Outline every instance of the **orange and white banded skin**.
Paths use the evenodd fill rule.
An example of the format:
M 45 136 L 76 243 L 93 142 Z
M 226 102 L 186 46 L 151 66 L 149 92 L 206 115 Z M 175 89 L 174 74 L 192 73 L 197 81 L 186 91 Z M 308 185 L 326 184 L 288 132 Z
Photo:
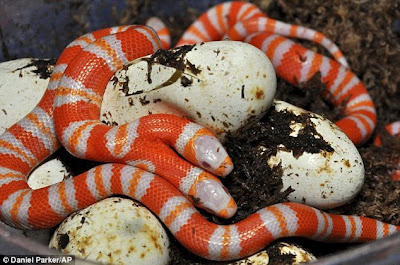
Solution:
M 308 49 L 282 36 L 270 33 L 256 33 L 246 38 L 246 41 L 264 51 L 271 61 L 278 76 L 294 85 L 309 81 L 314 76 L 319 73 L 321 82 L 325 84 L 328 92 L 328 99 L 336 106 L 344 106 L 343 113 L 344 117 L 335 122 L 357 146 L 369 139 L 376 126 L 376 111 L 372 100 L 367 90 L 363 84 L 353 72 L 336 61 Z
M 268 18 L 257 6 L 244 2 L 226 2 L 210 9 L 200 16 L 188 29 L 176 45 L 190 44 L 204 41 L 219 40 L 225 36 L 235 40 L 242 40 L 254 45 L 266 53 L 273 64 L 278 76 L 295 85 L 310 80 L 315 74 L 320 73 L 322 82 L 326 84 L 328 91 L 333 97 L 328 97 L 335 106 L 344 104 L 344 117 L 336 123 L 356 145 L 360 145 L 369 139 L 376 126 L 376 112 L 374 104 L 365 87 L 353 72 L 347 68 L 347 63 L 343 55 L 335 44 L 322 34 L 311 29 L 285 23 Z M 329 50 L 336 61 L 307 49 L 282 36 L 307 39 L 322 45 Z
M 326 242 L 363 242 L 385 237 L 398 231 L 400 227 L 380 222 L 369 218 L 328 214 L 309 206 L 296 203 L 281 203 L 264 208 L 235 224 L 229 225 L 218 225 L 206 220 L 179 191 L 163 179 L 137 169 L 131 178 L 140 178 L 140 181 L 125 181 L 131 183 L 141 183 L 143 178 L 149 183 L 147 192 L 139 198 L 130 193 L 130 195 L 149 207 L 169 229 L 180 242 L 184 246 L 193 253 L 207 259 L 216 260 L 233 260 L 249 256 L 259 251 L 276 239 L 283 237 L 298 236 Z M 123 187 L 127 189 L 138 192 L 136 187 Z M 105 165 L 104 167 L 124 167 L 117 165 Z M 151 189 L 157 190 L 154 195 L 149 193 Z
M 112 74 L 126 63 L 138 57 L 154 53 L 159 47 L 159 40 L 153 30 L 144 26 L 125 26 L 101 30 L 82 36 L 66 47 L 57 62 L 46 92 L 43 98 L 34 110 L 0 136 L 0 216 L 3 221 L 17 227 L 26 228 L 42 228 L 55 225 L 71 212 L 88 205 L 85 197 L 92 193 L 97 199 L 104 190 L 96 190 L 95 185 L 68 186 L 64 183 L 33 191 L 27 186 L 26 179 L 30 171 L 60 147 L 56 134 L 67 149 L 78 157 L 107 162 L 121 162 L 157 173 L 165 177 L 191 199 L 193 203 L 222 217 L 231 217 L 236 211 L 236 204 L 218 179 L 210 173 L 192 164 L 197 164 L 211 172 L 221 176 L 229 174 L 233 167 L 230 158 L 217 139 L 210 131 L 188 120 L 172 115 L 151 115 L 118 127 L 109 127 L 99 121 L 100 105 L 105 86 Z M 47 209 L 49 218 L 44 217 L 37 208 Z M 175 150 L 192 163 L 180 158 L 171 147 Z
M 249 3 L 240 1 L 224 2 L 211 8 L 200 16 L 185 32 L 178 42 L 177 46 L 227 38 L 234 40 L 242 40 L 250 34 L 258 32 L 268 32 L 290 37 L 309 40 L 317 43 L 323 46 L 331 53 L 333 57 L 347 68 L 348 64 L 343 54 L 334 42 L 333 42 L 321 33 L 312 29 L 297 25 L 290 24 L 267 17 L 256 5 Z
M 162 20 L 157 17 L 151 17 L 146 21 L 146 25 L 154 29 L 156 32 L 161 42 L 162 48 L 167 50 L 168 49 L 170 48 L 171 44 L 171 37 L 170 33 L 168 29 L 162 21 Z
M 344 66 L 348 68 L 348 64 L 343 54 L 340 50 L 337 45 L 321 33 L 312 29 L 297 25 L 294 25 L 275 20 L 267 17 L 256 17 L 240 21 L 230 28 L 226 36 L 233 40 L 242 40 L 246 37 L 254 33 L 265 32 L 273 33 L 288 37 L 303 39 L 309 40 L 321 45 L 328 50 L 328 51 L 333 57 L 335 59 Z
M 204 258 L 216 260 L 231 260 L 248 256 L 260 250 L 277 238 L 291 236 L 300 236 L 322 241 L 343 242 L 362 242 L 381 238 L 399 231 L 399 227 L 367 218 L 327 214 L 308 206 L 294 203 L 283 203 L 266 207 L 235 224 L 223 226 L 212 223 L 203 218 L 193 205 L 199 206 L 222 217 L 230 217 L 236 212 L 236 205 L 219 180 L 213 175 L 225 176 L 232 171 L 232 162 L 222 146 L 209 130 L 186 119 L 172 115 L 160 114 L 146 116 L 130 123 L 115 127 L 107 126 L 99 121 L 101 101 L 106 84 L 116 70 L 135 58 L 153 53 L 160 47 L 160 42 L 153 30 L 144 26 L 125 26 L 101 30 L 82 36 L 66 47 L 57 62 L 45 95 L 37 107 L 28 115 L 0 136 L 0 220 L 19 228 L 49 228 L 59 223 L 69 214 L 114 194 L 122 194 L 140 201 L 152 210 L 186 248 Z M 30 189 L 27 183 L 27 176 L 31 170 L 60 146 L 60 142 L 65 148 L 78 157 L 112 163 L 99 166 L 71 179 L 37 190 Z M 343 96 L 338 92 L 338 100 Z M 176 152 L 189 161 L 184 160 Z
M 399 137 L 400 139 L 400 121 L 396 121 L 387 125 L 385 128 L 389 133 L 391 135 L 395 137 Z M 400 181 L 400 154 L 398 158 L 397 169 L 392 173 L 391 177 L 392 181 Z M 382 142 L 380 136 L 378 135 L 375 139 L 374 144 L 377 146 L 382 146 Z
M 228 219 L 236 212 L 236 205 L 216 177 L 179 157 L 171 147 L 184 157 L 191 162 L 200 166 L 217 175 L 224 176 L 232 171 L 232 163 L 223 147 L 210 131 L 185 119 L 172 115 L 152 115 L 141 118 L 136 121 L 115 127 L 106 125 L 99 120 L 101 103 L 106 85 L 115 72 L 134 59 L 156 52 L 160 46 L 159 40 L 154 31 L 147 27 L 139 26 L 133 29 L 103 37 L 95 41 L 84 49 L 70 61 L 59 83 L 54 106 L 54 116 L 56 133 L 63 146 L 70 152 L 80 158 L 105 162 L 123 163 L 148 170 L 166 178 L 195 202 L 199 206 Z M 208 195 L 206 188 L 215 190 L 209 192 L 215 196 Z

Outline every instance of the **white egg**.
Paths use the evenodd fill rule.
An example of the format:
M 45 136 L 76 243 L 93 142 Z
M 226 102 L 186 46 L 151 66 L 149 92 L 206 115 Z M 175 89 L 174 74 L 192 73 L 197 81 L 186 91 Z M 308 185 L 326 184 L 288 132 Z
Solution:
M 226 133 L 233 133 L 248 126 L 261 118 L 270 106 L 275 95 L 276 87 L 276 76 L 272 64 L 263 52 L 249 44 L 233 41 L 217 41 L 198 44 L 194 46 L 185 46 L 166 51 L 162 51 L 153 56 L 144 57 L 134 61 L 115 75 L 108 84 L 103 100 L 101 113 L 103 121 L 110 124 L 122 124 L 150 113 L 170 113 L 188 117 L 214 131 L 222 139 Z
M 26 115 L 38 104 L 46 89 L 53 66 L 50 60 L 42 59 L 25 58 L 1 63 L 0 68 L 0 133 L 2 133 L 8 128 Z M 61 181 L 70 174 L 62 162 L 58 159 L 52 159 L 36 168 L 30 175 L 28 181 L 28 185 L 33 189 L 38 189 Z
M 37 168 L 29 175 L 28 182 L 29 187 L 33 189 L 39 189 L 62 181 L 72 175 L 70 173 L 63 163 L 59 158 L 56 158 L 44 163 Z
M 9 127 L 26 115 L 34 108 L 42 97 L 49 81 L 49 77 L 40 74 L 43 69 L 40 69 L 39 66 L 43 66 L 49 70 L 47 71 L 52 71 L 52 66 L 47 60 L 43 60 L 30 58 L 24 58 L 0 63 L 0 133 L 3 133 L 5 129 Z M 46 62 L 48 63 L 46 67 Z
M 66 235 L 62 236 L 62 229 L 70 229 L 64 233 L 71 233 L 71 241 L 67 247 L 73 249 L 78 249 L 79 253 L 71 252 L 77 256 L 86 250 L 87 256 L 80 255 L 80 257 L 100 261 L 111 262 L 115 264 L 130 264 L 135 263 L 156 265 L 161 264 L 167 264 L 169 259 L 169 242 L 167 234 L 162 226 L 149 210 L 131 200 L 118 198 L 110 198 L 89 207 L 89 213 L 82 210 L 68 218 L 53 236 L 50 247 L 58 248 L 60 243 L 65 243 Z M 38 69 L 37 63 L 43 68 L 46 64 L 50 72 L 53 66 L 46 60 L 26 58 L 7 62 L 0 64 L 0 133 L 22 118 L 36 106 L 44 93 L 50 78 L 41 76 L 43 69 Z M 62 181 L 69 173 L 60 159 L 51 159 L 34 170 L 29 176 L 28 183 L 31 188 L 36 189 Z M 50 234 L 46 229 L 41 231 L 28 231 L 23 235 L 44 243 L 49 242 Z M 121 228 L 112 232 L 111 228 Z M 89 242 L 93 244 L 81 247 Z M 2 228 L 6 224 L 1 223 Z M 87 221 L 81 223 L 82 219 Z M 89 233 L 93 233 L 91 238 Z M 102 251 L 101 247 L 106 247 Z M 98 247 L 93 250 L 94 246 Z
M 316 261 L 317 259 L 314 255 L 300 247 L 290 243 L 283 242 L 279 242 L 278 245 L 278 249 L 280 250 L 280 254 L 283 255 L 292 255 L 293 257 L 293 261 L 292 265 L 295 265 L 304 263 L 309 262 Z
M 0 63 L 0 134 L 27 114 L 37 105 L 45 91 L 49 80 L 49 74 L 53 68 L 51 61 L 44 59 L 24 58 Z M 38 189 L 63 180 L 69 173 L 61 161 L 57 159 L 52 159 L 35 169 L 30 175 L 28 181 L 28 185 L 33 189 Z M 43 244 L 47 244 L 51 233 L 47 230 L 33 230 L 23 231 L 19 229 L 13 229 L 0 221 L 0 227 L 5 227 L 17 234 L 30 238 Z
M 58 249 L 65 253 L 71 254 L 84 259 L 109 264 L 126 264 L 159 265 L 168 264 L 169 260 L 169 241 L 167 233 L 156 217 L 146 208 L 132 200 L 114 197 L 105 199 L 75 213 L 68 217 L 56 230 L 49 244 L 49 247 Z
M 277 154 L 268 158 L 268 165 L 271 167 L 280 165 L 283 171 L 282 182 L 283 180 L 283 191 L 289 187 L 293 188 L 295 192 L 290 193 L 288 199 L 292 201 L 302 203 L 322 209 L 329 209 L 343 205 L 355 197 L 360 190 L 364 182 L 364 167 L 362 159 L 356 147 L 351 141 L 335 124 L 319 115 L 309 112 L 285 102 L 276 100 L 273 104 L 275 111 L 292 113 L 297 116 L 302 115 L 311 122 L 316 131 L 312 137 L 325 141 L 327 145 L 331 147 L 331 151 L 322 150 L 316 153 L 303 152 L 297 158 L 292 151 L 285 147 L 285 143 L 281 144 L 278 148 Z M 298 137 L 299 132 L 306 125 L 291 121 L 290 126 L 293 132 L 289 135 L 293 137 Z
M 289 264 L 296 265 L 301 263 L 315 261 L 316 257 L 312 254 L 305 250 L 300 247 L 290 243 L 282 242 L 277 242 L 279 243 L 274 243 L 265 250 L 264 250 L 244 259 L 243 259 L 230 264 L 235 265 L 267 265 L 271 262 L 273 264 L 279 264 L 282 259 L 285 259 L 285 264 Z M 292 263 L 287 259 L 286 255 L 290 255 Z M 273 251 L 273 249 L 277 249 L 279 251 Z

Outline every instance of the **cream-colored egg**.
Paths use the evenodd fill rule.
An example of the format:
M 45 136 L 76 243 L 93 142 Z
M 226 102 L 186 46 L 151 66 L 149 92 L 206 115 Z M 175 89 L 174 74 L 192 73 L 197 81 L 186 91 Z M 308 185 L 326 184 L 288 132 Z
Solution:
M 62 181 L 72 175 L 70 173 L 63 163 L 59 158 L 55 158 L 41 165 L 37 168 L 29 175 L 28 182 L 29 187 L 33 189 L 39 189 Z
M 42 97 L 46 89 L 49 79 L 48 75 L 40 74 L 47 69 L 50 73 L 53 67 L 48 60 L 44 60 L 28 58 L 24 58 L 22 59 L 14 60 L 0 63 L 0 133 L 4 132 L 4 130 L 12 125 L 31 111 L 37 104 Z
M 0 63 L 0 134 L 27 114 L 37 105 L 45 91 L 49 80 L 49 75 L 53 68 L 52 61 L 45 59 L 40 59 L 24 58 Z M 61 161 L 57 159 L 52 159 L 35 169 L 30 175 L 28 181 L 28 185 L 33 189 L 38 189 L 63 180 L 69 173 Z M 23 231 L 19 229 L 13 229 L 0 221 L 0 227 L 6 227 L 6 229 L 11 230 L 15 233 L 29 238 L 44 244 L 48 243 L 51 233 L 47 230 L 32 230 Z
M 161 51 L 152 56 L 148 56 L 134 61 L 117 73 L 107 86 L 102 105 L 102 120 L 110 124 L 122 124 L 150 113 L 170 113 L 188 117 L 212 130 L 222 138 L 228 132 L 233 134 L 260 119 L 270 106 L 275 95 L 276 85 L 276 77 L 272 64 L 263 52 L 249 44 L 233 41 L 204 42 L 193 46 L 185 46 L 166 51 Z
M 300 247 L 290 243 L 283 242 L 279 242 L 277 247 L 280 251 L 281 256 L 282 255 L 292 255 L 293 257 L 293 261 L 292 265 L 296 265 L 308 262 L 316 261 L 317 259 L 314 255 Z
M 2 133 L 8 128 L 26 115 L 38 104 L 46 89 L 53 66 L 51 60 L 43 59 L 25 58 L 6 62 L 0 64 L 0 104 L 1 108 L 0 115 L 0 133 Z M 70 174 L 62 162 L 58 159 L 52 159 L 36 168 L 30 175 L 28 181 L 28 185 L 33 189 L 38 189 L 61 181 Z
M 291 201 L 302 203 L 322 209 L 328 209 L 340 206 L 346 203 L 356 196 L 361 189 L 364 182 L 364 167 L 362 159 L 356 147 L 351 141 L 335 124 L 319 115 L 307 111 L 282 101 L 274 101 L 273 105 L 276 111 L 283 112 L 287 111 L 296 115 L 305 115 L 305 118 L 311 122 L 317 133 L 313 137 L 324 141 L 331 147 L 333 151 L 329 151 L 323 150 L 317 153 L 303 152 L 300 156 L 296 157 L 293 155 L 293 151 L 286 148 L 284 143 L 278 147 L 278 151 L 276 155 L 269 158 L 268 163 L 270 167 L 280 165 L 283 171 L 282 181 L 283 185 L 282 191 L 291 186 L 294 190 L 288 197 Z M 291 136 L 296 138 L 300 130 L 306 125 L 300 123 L 292 122 L 290 126 L 292 130 Z
M 244 259 L 243 259 L 230 264 L 235 265 L 267 265 L 271 262 L 273 264 L 279 264 L 279 262 L 283 257 L 285 260 L 285 264 L 289 264 L 296 265 L 302 263 L 314 261 L 317 260 L 315 256 L 302 248 L 293 244 L 284 242 L 275 243 L 266 250 L 264 250 Z M 285 256 L 289 255 L 293 263 L 289 263 L 289 260 Z M 271 249 L 278 249 L 278 251 L 271 251 Z
M 105 199 L 75 213 L 66 219 L 56 230 L 48 246 L 58 249 L 65 253 L 71 254 L 84 259 L 115 265 L 122 264 L 126 264 L 159 265 L 168 264 L 169 258 L 169 241 L 167 233 L 154 215 L 146 208 L 132 200 L 114 197 Z

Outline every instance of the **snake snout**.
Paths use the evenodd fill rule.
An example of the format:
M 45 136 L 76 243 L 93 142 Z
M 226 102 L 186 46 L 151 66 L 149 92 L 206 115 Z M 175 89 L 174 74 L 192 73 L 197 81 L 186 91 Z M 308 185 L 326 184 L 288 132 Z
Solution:
M 233 169 L 233 164 L 225 149 L 216 137 L 211 136 L 207 135 L 197 136 L 195 144 L 197 160 L 199 161 L 199 165 L 208 171 L 217 175 L 221 176 L 225 176 L 229 174 Z
M 237 210 L 237 206 L 234 200 L 231 196 L 226 188 L 218 181 L 211 179 L 203 179 L 196 184 L 196 189 L 197 197 L 199 200 L 199 207 L 204 209 L 211 213 L 223 218 L 230 218 L 235 214 Z

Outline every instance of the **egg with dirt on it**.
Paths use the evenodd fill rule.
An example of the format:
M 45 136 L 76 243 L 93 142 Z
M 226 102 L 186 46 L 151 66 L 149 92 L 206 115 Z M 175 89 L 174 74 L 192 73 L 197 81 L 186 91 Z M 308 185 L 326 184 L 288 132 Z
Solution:
M 169 238 L 164 228 L 155 216 L 146 208 L 137 202 L 130 199 L 115 197 L 111 197 L 98 202 L 69 216 L 56 230 L 53 235 L 49 244 L 49 247 L 57 249 L 66 254 L 73 255 L 80 258 L 109 264 L 135 264 L 164 265 L 169 263 Z
M 106 88 L 101 109 L 101 120 L 108 124 L 122 124 L 148 114 L 163 113 L 168 113 L 186 117 L 212 130 L 221 140 L 225 139 L 226 134 L 235 134 L 241 129 L 248 127 L 260 119 L 269 108 L 275 95 L 276 87 L 276 77 L 274 69 L 270 61 L 264 53 L 250 44 L 234 41 L 216 41 L 191 45 L 187 45 L 167 50 L 160 50 L 153 55 L 146 56 L 135 60 L 116 73 L 111 79 Z
M 229 264 L 232 265 L 257 265 L 280 264 L 296 265 L 309 262 L 316 261 L 317 259 L 314 255 L 309 252 L 301 247 L 295 244 L 287 242 L 276 242 L 273 243 L 265 249 L 261 251 L 246 258 L 237 261 Z
M 290 187 L 293 191 L 287 196 L 290 201 L 302 203 L 321 209 L 331 209 L 345 204 L 355 197 L 361 189 L 364 182 L 364 166 L 363 161 L 356 147 L 343 131 L 332 122 L 317 114 L 302 109 L 282 101 L 275 100 L 270 110 L 264 119 L 270 122 L 271 142 L 258 145 L 259 154 L 269 153 L 266 162 L 270 168 L 279 167 L 282 172 L 282 192 Z

